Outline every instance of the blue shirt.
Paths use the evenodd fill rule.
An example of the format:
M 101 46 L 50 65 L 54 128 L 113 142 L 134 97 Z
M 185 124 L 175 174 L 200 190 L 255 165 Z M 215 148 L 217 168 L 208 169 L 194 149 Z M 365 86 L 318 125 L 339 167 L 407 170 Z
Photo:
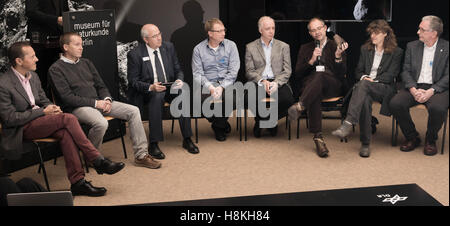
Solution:
M 192 65 L 193 77 L 196 82 L 201 82 L 201 85 L 208 87 L 217 81 L 223 88 L 225 88 L 231 85 L 235 82 L 240 66 L 240 61 L 237 46 L 233 41 L 226 39 L 219 44 L 217 51 L 213 50 L 208 44 L 208 38 L 197 45 L 193 50 Z

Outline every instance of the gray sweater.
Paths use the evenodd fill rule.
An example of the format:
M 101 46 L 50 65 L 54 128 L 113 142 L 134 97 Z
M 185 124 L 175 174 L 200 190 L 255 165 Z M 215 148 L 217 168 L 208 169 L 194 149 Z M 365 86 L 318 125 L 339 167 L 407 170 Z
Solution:
M 56 102 L 67 112 L 71 112 L 76 108 L 86 106 L 95 107 L 95 100 L 103 99 L 111 96 L 103 81 L 92 62 L 88 59 L 80 58 L 79 62 L 75 64 L 71 64 L 59 59 L 49 68 L 49 76 L 51 85 L 56 98 Z

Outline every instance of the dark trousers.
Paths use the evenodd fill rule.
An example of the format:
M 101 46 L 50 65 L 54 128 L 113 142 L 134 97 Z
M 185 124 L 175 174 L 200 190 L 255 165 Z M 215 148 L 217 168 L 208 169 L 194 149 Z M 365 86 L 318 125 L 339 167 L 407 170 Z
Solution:
M 278 119 L 280 119 L 287 115 L 287 109 L 295 103 L 292 91 L 290 87 L 286 84 L 277 88 L 278 96 Z M 256 110 L 258 109 L 258 105 L 262 104 L 265 105 L 269 105 L 266 103 L 261 101 L 263 98 L 270 97 L 266 92 L 266 95 L 262 97 L 257 96 L 256 100 L 257 100 Z M 255 122 L 258 124 L 260 120 L 265 118 L 260 117 L 259 114 L 255 114 Z M 258 89 L 264 89 L 264 86 L 259 86 L 255 83 Z
M 47 190 L 41 185 L 35 181 L 30 178 L 26 178 L 26 177 L 21 179 L 15 183 L 8 177 L 4 176 L 0 177 L 0 206 L 7 206 L 7 199 L 6 201 L 7 194 L 16 193 L 40 192 L 46 192 Z
M 88 139 L 82 130 L 77 119 L 74 115 L 66 113 L 61 114 L 42 116 L 24 125 L 23 136 L 24 140 L 29 140 L 50 137 L 55 138 L 59 140 L 60 148 L 63 154 L 67 173 L 70 183 L 73 184 L 84 178 L 85 174 L 79 157 L 78 150 L 81 150 L 88 161 L 92 162 L 101 155 L 100 154 Z
M 220 131 L 225 132 L 226 129 L 229 125 L 228 121 L 228 117 L 227 116 L 232 112 L 225 112 L 225 106 L 227 102 L 226 103 L 225 97 L 226 89 L 224 89 L 222 93 L 222 99 L 219 101 L 210 105 L 211 109 L 215 109 L 215 105 L 221 105 L 222 109 L 222 115 L 218 117 L 213 115 L 212 117 L 205 117 L 211 124 L 212 127 L 214 131 Z M 237 97 L 235 93 L 233 93 L 233 106 L 232 110 L 236 109 L 235 103 L 236 105 L 236 98 L 245 98 L 243 97 L 245 96 Z M 210 97 L 210 94 L 203 94 L 201 95 L 201 99 L 202 107 L 205 100 Z
M 302 93 L 299 100 L 306 108 L 308 116 L 309 124 L 309 131 L 312 133 L 317 133 L 321 132 L 322 128 L 322 118 L 321 103 L 323 99 L 339 96 L 341 94 L 341 90 L 342 82 L 334 76 L 328 73 L 322 72 L 315 72 L 311 75 L 310 75 L 303 80 L 303 84 Z
M 386 92 L 388 92 L 391 88 L 390 86 L 382 83 L 372 82 L 365 80 L 360 81 L 354 86 L 347 113 L 346 120 L 350 122 L 354 125 L 359 123 L 360 131 L 360 140 L 363 145 L 369 145 L 372 133 L 371 132 L 372 109 L 372 105 L 373 101 L 382 102 Z
M 158 142 L 164 140 L 162 122 L 163 118 L 164 104 L 166 102 L 170 103 L 174 99 L 175 95 L 172 95 L 168 92 L 152 92 L 149 96 L 148 102 L 149 122 L 149 142 Z M 180 128 L 183 138 L 188 138 L 192 136 L 191 122 L 190 117 L 186 117 L 180 116 L 179 121 Z
M 411 140 L 415 138 L 419 135 L 412 120 L 410 113 L 410 108 L 419 104 L 410 93 L 409 90 L 403 89 L 397 94 L 393 97 L 390 103 L 390 108 L 394 116 L 398 122 L 402 131 L 404 135 L 407 140 Z M 447 112 L 449 104 L 449 90 L 441 93 L 435 93 L 428 101 L 424 103 L 428 111 L 428 120 L 427 125 L 426 140 L 431 143 L 433 143 L 437 140 L 438 136 L 438 132 L 441 128 L 447 116 Z M 417 89 L 428 89 L 432 86 L 428 84 L 419 84 Z

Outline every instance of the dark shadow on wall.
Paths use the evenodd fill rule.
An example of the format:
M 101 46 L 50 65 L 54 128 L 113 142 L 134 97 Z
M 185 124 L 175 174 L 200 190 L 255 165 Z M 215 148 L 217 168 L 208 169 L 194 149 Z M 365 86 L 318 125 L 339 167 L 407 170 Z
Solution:
M 120 42 L 125 43 L 132 42 L 136 40 L 140 40 L 140 30 L 142 25 L 134 23 L 128 21 L 126 16 L 125 16 L 117 31 L 116 32 L 116 40 Z M 115 11 L 116 19 L 116 23 L 118 22 L 117 19 L 121 13 L 125 13 L 127 16 L 129 12 L 122 12 L 123 8 L 123 7 L 122 3 L 117 0 L 108 0 L 104 2 L 102 9 L 114 9 Z
M 174 44 L 182 70 L 184 73 L 184 79 L 186 83 L 190 86 L 192 91 L 192 84 L 193 79 L 191 62 L 192 58 L 192 53 L 195 46 L 202 41 L 207 37 L 204 27 L 203 19 L 204 11 L 200 3 L 194 0 L 188 0 L 183 4 L 182 8 L 182 12 L 187 23 L 182 27 L 174 31 L 170 39 L 170 41 Z

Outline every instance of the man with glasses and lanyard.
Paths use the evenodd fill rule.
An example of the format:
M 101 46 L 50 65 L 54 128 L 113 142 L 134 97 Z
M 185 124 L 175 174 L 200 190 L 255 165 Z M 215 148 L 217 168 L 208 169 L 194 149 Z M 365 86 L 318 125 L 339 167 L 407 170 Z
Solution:
M 322 118 L 321 103 L 323 99 L 341 95 L 342 80 L 344 79 L 346 71 L 346 59 L 344 51 L 349 47 L 345 41 L 338 46 L 334 40 L 329 40 L 326 35 L 327 27 L 322 19 L 314 18 L 308 22 L 308 29 L 310 34 L 314 40 L 301 46 L 298 56 L 296 66 L 296 75 L 299 76 L 302 82 L 302 93 L 298 102 L 291 106 L 288 110 L 290 120 L 297 120 L 303 110 L 307 110 L 309 125 L 309 131 L 314 134 L 313 140 L 315 142 L 317 154 L 321 157 L 327 157 L 329 152 L 326 146 L 321 133 L 322 127 L 321 122 Z

